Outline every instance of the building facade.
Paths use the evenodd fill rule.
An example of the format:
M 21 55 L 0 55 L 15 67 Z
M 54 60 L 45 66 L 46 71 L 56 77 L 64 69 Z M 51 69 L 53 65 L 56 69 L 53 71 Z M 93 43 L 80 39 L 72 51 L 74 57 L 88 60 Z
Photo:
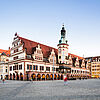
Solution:
M 91 77 L 92 78 L 100 78 L 100 56 L 95 56 L 97 57 L 89 57 L 84 59 L 88 60 L 88 65 L 90 69 Z
M 61 32 L 61 39 L 59 40 L 58 49 L 42 44 L 28 39 L 21 37 L 16 33 L 13 40 L 11 50 L 10 48 L 9 66 L 9 79 L 18 80 L 32 80 L 30 79 L 37 80 L 52 80 L 53 78 L 56 80 L 63 79 L 64 74 L 68 75 L 69 78 L 76 78 L 74 79 L 81 78 L 88 78 L 89 76 L 89 70 L 87 65 L 87 61 L 85 61 L 85 59 L 76 55 L 69 53 L 68 52 L 68 46 L 69 46 L 66 39 L 66 31 L 63 25 Z
M 9 71 L 9 67 L 8 63 L 9 59 L 10 50 L 4 50 L 0 49 L 0 79 L 8 79 Z

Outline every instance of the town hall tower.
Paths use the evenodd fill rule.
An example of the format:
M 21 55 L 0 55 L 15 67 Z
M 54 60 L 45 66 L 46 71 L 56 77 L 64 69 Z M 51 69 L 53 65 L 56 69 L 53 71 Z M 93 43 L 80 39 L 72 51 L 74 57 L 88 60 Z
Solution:
M 59 40 L 59 44 L 57 45 L 58 47 L 58 63 L 62 63 L 65 64 L 63 63 L 67 64 L 68 52 L 68 46 L 70 45 L 67 44 L 66 35 L 66 31 L 64 27 L 64 26 L 63 24 L 61 31 L 61 39 Z

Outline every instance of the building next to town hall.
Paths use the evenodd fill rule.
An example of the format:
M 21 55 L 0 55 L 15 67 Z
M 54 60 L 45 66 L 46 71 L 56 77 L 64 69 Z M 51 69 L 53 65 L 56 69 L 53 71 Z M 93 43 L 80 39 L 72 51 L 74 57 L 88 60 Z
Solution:
M 8 78 L 9 72 L 8 74 L 9 70 L 8 60 L 9 61 L 10 50 L 6 50 L 0 49 L 0 79 L 5 79 L 3 78 L 8 79 Z
M 91 78 L 100 78 L 100 56 L 97 56 L 93 57 L 88 57 L 84 59 L 88 61 L 88 65 L 90 69 L 90 72 Z
M 61 33 L 61 39 L 59 40 L 58 47 L 57 49 L 40 43 L 34 41 L 21 37 L 16 33 L 13 39 L 12 46 L 10 50 L 9 67 L 9 79 L 18 80 L 31 80 L 29 79 L 38 80 L 52 80 L 53 78 L 56 80 L 63 79 L 64 74 L 66 74 L 67 75 L 69 79 L 74 78 L 74 79 L 81 78 L 88 78 L 89 76 L 89 69 L 87 65 L 87 61 L 82 57 L 80 57 L 76 55 L 69 53 L 68 52 L 68 47 L 69 47 L 68 43 L 66 39 L 66 31 L 64 27 L 65 26 L 62 26 Z

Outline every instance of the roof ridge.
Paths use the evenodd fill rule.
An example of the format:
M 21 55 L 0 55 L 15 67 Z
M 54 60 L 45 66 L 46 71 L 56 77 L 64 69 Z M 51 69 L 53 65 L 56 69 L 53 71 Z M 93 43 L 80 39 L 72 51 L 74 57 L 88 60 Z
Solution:
M 58 49 L 53 47 L 40 43 L 35 41 L 25 38 L 19 36 L 19 38 L 20 38 L 33 42 L 37 43 L 44 46 L 52 48 L 57 50 Z
M 7 51 L 9 50 L 0 49 L 0 50 Z
M 67 54 L 69 54 L 82 58 L 83 58 L 83 57 L 70 53 Z

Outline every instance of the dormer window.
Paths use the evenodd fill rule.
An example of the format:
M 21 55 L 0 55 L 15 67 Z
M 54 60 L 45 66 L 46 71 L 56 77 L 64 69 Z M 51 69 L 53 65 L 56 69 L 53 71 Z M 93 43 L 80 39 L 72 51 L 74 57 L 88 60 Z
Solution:
M 39 50 L 37 50 L 37 53 L 41 54 L 41 51 Z
M 79 66 L 81 69 L 82 62 L 81 58 L 79 61 Z
M 14 46 L 15 48 L 15 43 Z
M 42 51 L 40 47 L 40 45 L 38 45 L 38 46 L 33 48 L 32 51 L 33 49 L 33 55 L 32 56 L 35 60 L 39 60 L 39 61 L 43 60 L 43 56 Z
M 31 59 L 31 55 L 27 55 L 27 58 L 30 59 Z
M 16 49 L 15 48 L 14 53 L 18 52 L 18 49 Z
M 55 54 L 54 49 L 52 49 L 51 54 L 50 54 L 48 59 L 50 63 L 53 63 L 53 60 L 55 64 L 56 62 L 56 58 Z

